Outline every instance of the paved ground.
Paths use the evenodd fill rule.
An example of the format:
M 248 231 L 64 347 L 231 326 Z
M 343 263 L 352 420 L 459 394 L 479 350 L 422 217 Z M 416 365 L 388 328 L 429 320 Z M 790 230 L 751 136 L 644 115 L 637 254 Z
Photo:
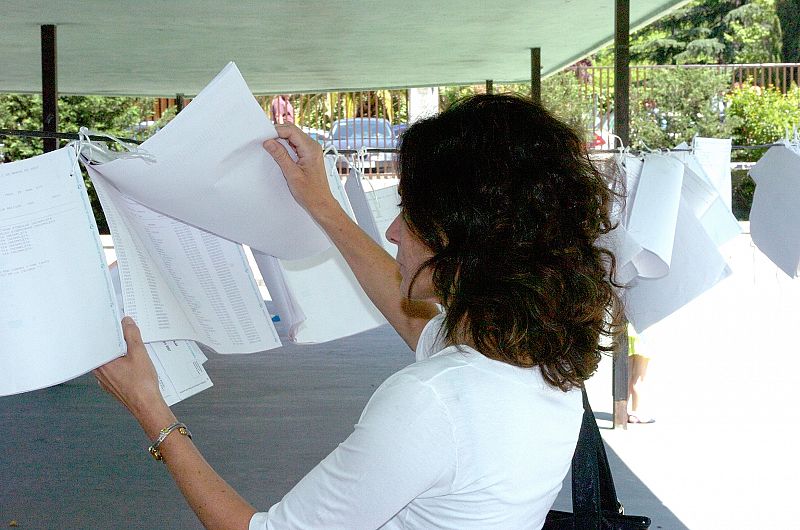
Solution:
M 651 366 L 652 399 L 658 422 L 622 430 L 603 428 L 619 496 L 628 512 L 652 516 L 654 528 L 675 529 L 796 528 L 791 509 L 797 490 L 798 463 L 792 457 L 796 445 L 791 424 L 799 419 L 794 406 L 800 363 L 797 356 L 800 315 L 800 283 L 791 283 L 754 252 L 744 237 L 729 250 L 739 265 L 736 275 L 650 333 L 656 354 Z M 206 367 L 216 386 L 173 407 L 177 415 L 191 427 L 198 445 L 217 470 L 257 507 L 265 509 L 280 498 L 297 480 L 348 435 L 368 397 L 383 379 L 413 359 L 403 343 L 386 327 L 320 346 L 289 346 L 263 355 L 210 357 Z M 147 441 L 133 420 L 98 387 L 90 375 L 49 389 L 0 399 L 0 529 L 14 521 L 24 529 L 195 529 L 200 527 L 162 467 L 146 453 Z M 610 363 L 605 361 L 588 389 L 602 427 L 610 426 Z M 569 507 L 568 484 L 555 506 Z

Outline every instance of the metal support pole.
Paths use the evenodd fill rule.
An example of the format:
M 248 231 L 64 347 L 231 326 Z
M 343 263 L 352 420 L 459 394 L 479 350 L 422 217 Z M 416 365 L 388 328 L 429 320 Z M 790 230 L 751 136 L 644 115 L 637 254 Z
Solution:
M 41 55 L 42 77 L 42 131 L 56 133 L 58 122 L 57 102 L 58 98 L 57 83 L 57 44 L 56 37 L 57 33 L 55 25 L 41 25 Z M 58 147 L 58 140 L 54 138 L 44 138 L 43 142 L 44 152 L 55 151 Z
M 630 7 L 629 0 L 615 0 L 615 41 L 614 132 L 619 138 L 617 147 L 628 146 L 630 142 L 629 127 L 630 109 L 629 100 L 630 74 L 629 34 L 630 30 Z M 617 342 L 613 358 L 613 426 L 627 429 L 628 381 L 629 370 L 628 363 L 628 347 L 627 332 L 625 331 Z
M 629 102 L 630 74 L 629 34 L 630 28 L 630 0 L 615 0 L 615 64 L 614 107 L 614 129 L 624 145 L 629 145 L 629 129 L 630 107 Z
M 486 94 L 492 94 L 493 92 L 493 80 L 487 78 L 485 86 L 485 90 Z
M 613 382 L 612 380 L 613 406 L 612 416 L 613 418 L 613 428 L 620 427 L 627 429 L 628 384 L 629 376 L 629 359 L 628 355 L 629 347 L 629 340 L 626 327 L 626 323 L 623 323 L 625 329 L 619 336 L 615 342 L 612 364 Z
M 176 94 L 176 114 L 182 111 L 185 105 L 185 99 L 184 94 L 180 93 Z
M 533 102 L 537 104 L 541 104 L 541 47 L 531 48 L 531 97 Z

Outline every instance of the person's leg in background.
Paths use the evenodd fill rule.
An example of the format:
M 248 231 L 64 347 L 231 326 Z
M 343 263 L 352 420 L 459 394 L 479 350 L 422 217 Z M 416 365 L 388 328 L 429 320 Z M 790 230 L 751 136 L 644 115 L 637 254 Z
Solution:
M 641 341 L 629 323 L 628 329 L 629 353 L 629 363 L 628 400 L 629 404 L 628 423 L 652 423 L 655 421 L 651 416 L 647 414 L 647 391 L 646 393 L 647 386 L 646 379 L 648 366 L 650 361 L 649 357 L 642 355 Z

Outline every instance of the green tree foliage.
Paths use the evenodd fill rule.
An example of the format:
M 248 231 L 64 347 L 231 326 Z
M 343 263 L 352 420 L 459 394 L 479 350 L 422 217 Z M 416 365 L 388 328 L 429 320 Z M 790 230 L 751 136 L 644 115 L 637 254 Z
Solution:
M 786 62 L 800 62 L 800 0 L 775 0 L 776 15 L 779 19 L 782 32 L 782 60 Z
M 633 35 L 631 39 L 631 60 L 641 64 L 714 64 L 752 62 L 773 62 L 781 60 L 781 24 L 776 12 L 776 0 L 696 0 L 671 13 Z M 798 11 L 794 11 L 791 16 L 796 19 Z
M 42 105 L 40 96 L 8 94 L 0 96 L 0 128 L 16 130 L 40 130 L 42 126 Z M 0 149 L 0 162 L 18 160 L 34 156 L 42 152 L 42 140 L 34 140 L 27 138 L 11 136 L 0 137 L 0 141 L 3 145 Z
M 706 68 L 672 68 L 652 71 L 646 81 L 632 91 L 631 114 L 631 145 L 636 148 L 670 148 L 684 141 L 690 142 L 695 135 L 707 137 L 730 137 L 736 120 L 724 114 L 724 97 L 730 86 L 729 74 Z
M 568 70 L 557 73 L 542 80 L 541 91 L 543 106 L 569 125 L 576 131 L 588 137 L 593 128 L 593 117 L 591 96 L 585 84 L 573 70 Z M 456 86 L 440 87 L 440 108 L 445 109 L 460 99 L 478 93 L 484 93 L 486 88 L 482 85 L 473 85 L 469 86 Z M 526 83 L 494 85 L 494 93 L 509 93 L 524 97 L 531 97 L 531 85 Z
M 144 127 L 140 126 L 152 112 L 153 101 L 149 99 L 89 96 L 63 96 L 58 100 L 58 132 L 77 132 L 81 126 L 119 137 L 147 136 L 153 132 L 159 124 Z M 19 130 L 40 130 L 42 126 L 42 103 L 40 95 L 0 94 L 0 128 Z M 5 161 L 20 160 L 43 153 L 43 142 L 39 139 L 11 136 L 1 137 L 0 157 Z M 84 172 L 84 178 L 98 225 L 101 233 L 108 233 L 108 228 L 97 198 L 88 176 Z M 166 120 L 168 115 L 161 119 Z
M 63 132 L 77 132 L 81 126 L 120 137 L 130 137 L 143 131 L 139 124 L 152 114 L 153 103 L 151 99 L 90 96 L 61 96 L 58 102 L 58 131 Z M 2 94 L 0 98 L 0 128 L 22 130 L 41 130 L 42 101 L 40 95 Z M 4 145 L 2 153 L 6 161 L 18 160 L 42 153 L 42 140 L 19 137 L 7 137 L 2 140 Z
M 439 94 L 439 108 L 443 110 L 447 109 L 454 103 L 461 99 L 484 91 L 479 85 L 466 85 L 464 86 L 454 86 L 440 87 Z M 499 90 L 501 93 L 503 90 Z
M 295 110 L 296 124 L 303 126 L 325 130 L 329 130 L 335 120 L 347 117 L 369 116 L 384 117 L 394 124 L 408 122 L 408 99 L 406 90 L 379 90 L 377 91 L 349 92 L 334 92 L 314 94 L 291 95 L 291 102 Z M 267 101 L 272 99 L 268 96 Z
M 578 132 L 582 133 L 587 140 L 594 128 L 591 95 L 584 82 L 574 71 L 564 71 L 542 80 L 542 101 L 543 105 Z
M 776 13 L 775 0 L 753 0 L 729 12 L 725 17 L 728 27 L 724 35 L 727 50 L 731 51 L 733 63 L 780 62 L 782 42 L 780 21 Z

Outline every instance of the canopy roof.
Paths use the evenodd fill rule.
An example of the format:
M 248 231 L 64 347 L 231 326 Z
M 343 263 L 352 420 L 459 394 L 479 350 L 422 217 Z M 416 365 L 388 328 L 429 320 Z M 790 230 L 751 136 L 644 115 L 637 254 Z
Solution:
M 614 40 L 614 0 L 499 0 L 492 2 L 473 0 L 325 0 L 237 0 L 140 0 L 136 2 L 113 0 L 0 0 L 0 92 L 41 92 L 40 24 L 57 24 L 58 64 L 58 89 L 61 94 L 168 96 L 196 94 L 229 61 L 235 61 L 254 93 L 289 93 L 482 83 L 489 78 L 496 82 L 530 80 L 530 47 L 540 47 L 544 75 L 555 72 Z M 688 0 L 631 0 L 631 28 L 640 27 L 683 4 Z

